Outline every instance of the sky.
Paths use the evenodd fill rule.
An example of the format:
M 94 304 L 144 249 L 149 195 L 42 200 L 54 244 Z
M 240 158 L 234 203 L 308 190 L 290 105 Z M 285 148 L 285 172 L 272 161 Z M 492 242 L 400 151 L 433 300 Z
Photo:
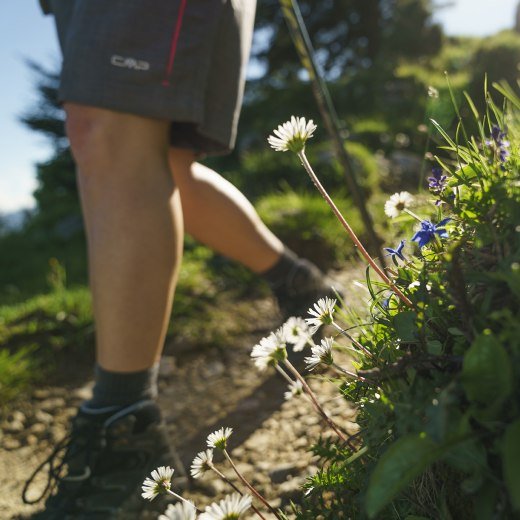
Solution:
M 25 63 L 27 58 L 56 70 L 59 62 L 59 52 L 52 16 L 43 16 L 37 0 L 4 0 L 0 5 L 0 61 L 1 65 L 0 88 L 0 214 L 33 207 L 34 201 L 32 194 L 36 186 L 35 164 L 50 157 L 51 150 L 44 137 L 24 127 L 19 121 L 19 117 L 34 106 L 37 101 L 34 85 L 34 78 Z M 446 33 L 452 35 L 486 36 L 513 25 L 516 7 L 518 0 L 456 0 L 450 1 L 438 0 L 439 4 L 453 4 L 440 10 L 436 17 L 442 24 Z

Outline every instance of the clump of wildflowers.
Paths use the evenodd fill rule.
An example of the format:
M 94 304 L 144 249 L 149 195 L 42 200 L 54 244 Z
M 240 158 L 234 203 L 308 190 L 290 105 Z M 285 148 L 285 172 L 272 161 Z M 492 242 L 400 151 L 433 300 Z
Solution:
M 278 151 L 287 151 L 289 150 L 295 153 L 303 152 L 307 139 L 311 138 L 317 127 L 312 120 L 306 121 L 305 117 L 299 117 L 291 116 L 291 120 L 279 126 L 273 131 L 276 136 L 269 136 L 268 141 L 271 147 Z
M 394 218 L 398 216 L 406 209 L 412 206 L 414 202 L 414 198 L 409 192 L 405 191 L 401 191 L 392 195 L 385 203 L 384 210 L 385 214 L 390 218 Z
M 314 308 L 309 308 L 308 313 L 314 318 L 306 318 L 305 320 L 309 328 L 310 334 L 312 335 L 323 325 L 332 325 L 334 321 L 333 316 L 337 300 L 326 297 L 318 300 L 318 302 L 314 304 Z
M 421 223 L 421 228 L 416 232 L 411 240 L 417 242 L 420 248 L 422 248 L 435 238 L 435 235 L 437 235 L 441 238 L 448 238 L 448 232 L 444 226 L 452 219 L 446 218 L 437 224 L 434 224 L 430 221 L 424 219 Z

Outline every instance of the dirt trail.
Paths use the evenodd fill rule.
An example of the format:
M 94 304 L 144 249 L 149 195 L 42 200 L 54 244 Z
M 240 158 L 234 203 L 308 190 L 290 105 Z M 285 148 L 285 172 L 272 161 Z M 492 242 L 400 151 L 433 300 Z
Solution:
M 321 436 L 331 435 L 301 395 L 286 402 L 283 396 L 286 386 L 284 380 L 272 371 L 260 374 L 250 360 L 250 348 L 279 324 L 275 307 L 270 297 L 243 303 L 223 302 L 222 308 L 231 320 L 244 320 L 244 332 L 234 336 L 225 349 L 207 348 L 201 350 L 190 344 L 189 338 L 178 338 L 166 345 L 160 372 L 160 402 L 172 440 L 188 469 L 195 455 L 204 449 L 207 435 L 222 426 L 231 426 L 235 430 L 230 440 L 231 454 L 240 469 L 275 505 L 284 507 L 300 496 L 300 486 L 308 475 L 316 471 L 315 462 L 306 449 Z M 24 483 L 38 463 L 48 455 L 54 443 L 66 434 L 70 418 L 74 415 L 78 404 L 90 395 L 91 381 L 84 384 L 41 388 L 36 391 L 31 400 L 12 413 L 8 428 L 4 422 L 0 438 L 1 451 L 0 460 L 0 520 L 8 520 L 28 515 L 42 507 L 41 503 L 34 506 L 23 505 L 20 496 Z M 349 430 L 355 429 L 353 409 L 337 393 L 333 384 L 322 379 L 313 377 L 310 383 L 337 422 Z M 230 490 L 220 480 L 206 477 L 198 487 L 183 494 L 202 507 L 221 498 Z M 364 277 L 362 268 L 352 268 L 331 274 L 345 286 L 352 302 L 366 299 L 366 293 L 351 283 Z M 222 462 L 218 468 L 231 475 Z

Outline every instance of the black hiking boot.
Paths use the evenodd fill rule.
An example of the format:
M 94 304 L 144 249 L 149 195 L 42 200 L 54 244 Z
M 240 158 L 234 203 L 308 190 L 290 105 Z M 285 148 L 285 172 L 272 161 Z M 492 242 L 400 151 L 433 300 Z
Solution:
M 299 258 L 283 283 L 278 286 L 272 285 L 271 286 L 284 320 L 292 316 L 301 317 L 306 317 L 308 309 L 321 298 L 327 297 L 337 299 L 337 292 L 343 299 L 344 295 L 344 288 L 337 282 L 333 280 L 325 274 L 315 265 L 311 262 L 307 260 Z
M 116 412 L 93 413 L 81 408 L 73 421 L 72 432 L 60 442 L 49 457 L 39 466 L 25 485 L 22 499 L 27 503 L 36 503 L 49 493 L 44 510 L 30 517 L 36 520 L 92 520 L 141 519 L 144 511 L 164 510 L 168 501 L 166 496 L 159 497 L 152 503 L 141 498 L 141 485 L 150 472 L 160 466 L 172 466 L 175 470 L 172 486 L 176 491 L 182 490 L 187 484 L 186 474 L 178 457 L 170 448 L 157 404 L 152 401 L 141 401 Z M 39 498 L 30 500 L 27 495 L 35 476 L 48 466 L 47 483 Z

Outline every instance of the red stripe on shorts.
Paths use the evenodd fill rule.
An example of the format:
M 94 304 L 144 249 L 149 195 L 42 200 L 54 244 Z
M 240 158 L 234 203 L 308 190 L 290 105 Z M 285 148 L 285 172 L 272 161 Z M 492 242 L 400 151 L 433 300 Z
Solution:
M 162 83 L 164 87 L 170 85 L 170 78 L 173 70 L 173 66 L 176 52 L 177 44 L 180 33 L 185 9 L 187 0 L 181 0 L 177 19 L 171 41 L 170 48 L 170 52 L 168 62 L 165 73 L 165 77 Z

